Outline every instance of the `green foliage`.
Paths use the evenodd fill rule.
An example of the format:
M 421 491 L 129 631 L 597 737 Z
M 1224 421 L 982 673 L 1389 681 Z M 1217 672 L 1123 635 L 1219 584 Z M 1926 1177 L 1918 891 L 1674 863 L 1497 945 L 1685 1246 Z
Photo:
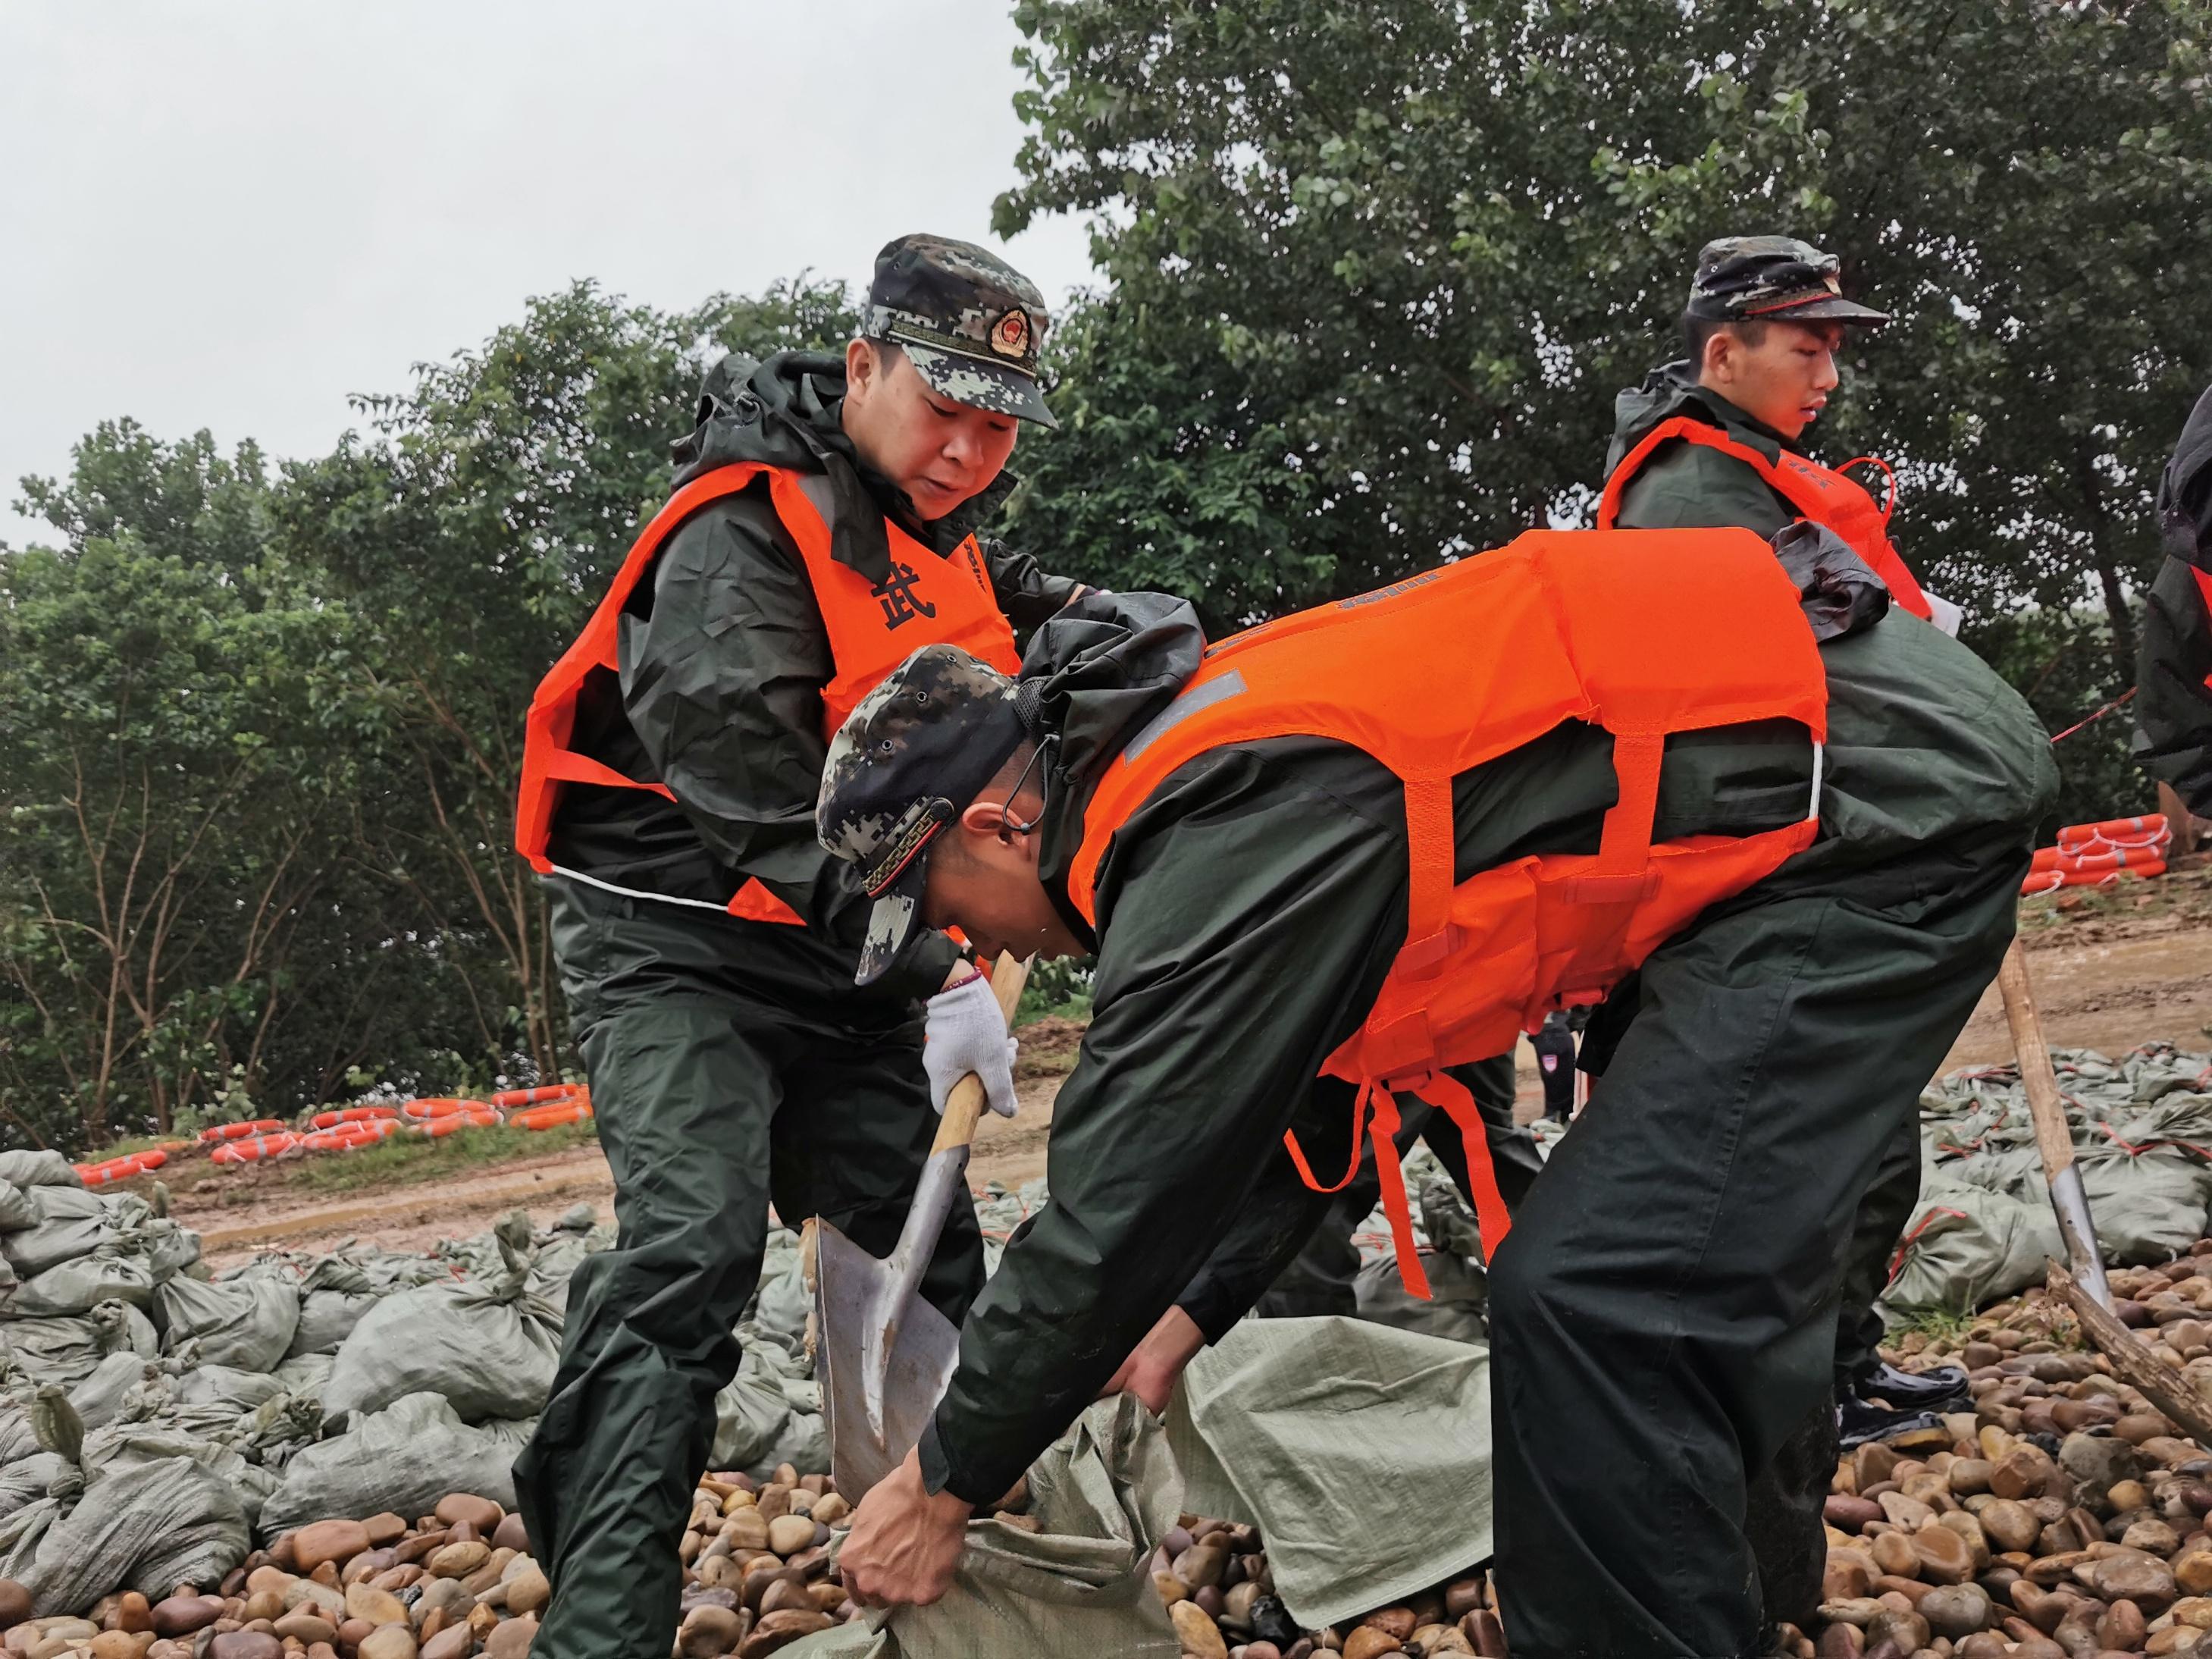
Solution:
M 1969 625 L 1961 637 L 2022 692 L 2051 732 L 2063 732 L 2113 699 L 2110 624 L 2100 610 L 2085 604 L 2064 610 L 2024 609 Z M 2132 709 L 2125 706 L 2063 738 L 2052 750 L 2061 770 L 2061 792 L 2056 808 L 2038 836 L 2047 845 L 2059 824 L 2094 822 L 2111 817 L 2155 810 L 2155 782 L 2129 757 Z
M 473 1039 L 461 1045 L 488 1075 L 508 1053 L 524 1053 L 544 1075 L 556 1073 L 563 1027 L 538 881 L 510 848 L 526 709 L 539 678 L 580 629 L 641 526 L 668 494 L 668 443 L 690 430 L 702 369 L 730 349 L 761 356 L 787 347 L 833 345 L 851 334 L 857 319 L 842 287 L 795 281 L 755 300 L 720 296 L 691 312 L 668 313 L 621 303 L 586 283 L 532 303 L 522 323 L 499 331 L 483 348 L 423 368 L 410 395 L 361 400 L 373 435 L 343 441 L 331 456 L 290 468 L 276 510 L 279 539 L 293 558 L 319 569 L 366 635 L 354 685 L 367 719 L 360 736 L 390 757 L 374 822 L 363 824 L 368 866 L 386 882 L 393 910 L 454 964 Z
M 1033 964 L 1013 1021 L 1016 1029 L 1041 1018 L 1057 1018 L 1085 1022 L 1090 1016 L 1092 994 L 1092 960 L 1085 958 L 1079 960 L 1038 961 Z
M 21 1139 L 82 1149 L 124 1133 L 316 1104 L 369 1073 L 427 1093 L 469 1086 L 514 1068 L 557 1076 L 565 1032 L 537 882 L 510 848 L 524 711 L 538 678 L 580 628 L 639 526 L 666 495 L 668 443 L 689 430 L 702 368 L 726 350 L 836 344 L 855 321 L 842 288 L 796 282 L 674 314 L 622 304 L 583 284 L 539 301 L 480 349 L 422 368 L 410 392 L 362 401 L 372 430 L 271 477 L 252 444 L 225 457 L 206 434 L 166 444 L 125 421 L 102 426 L 80 445 L 68 479 L 25 481 L 25 503 L 54 526 L 58 545 L 0 552 L 0 1115 Z
M 1141 8 L 1099 0 L 1019 0 L 1015 17 L 1029 40 L 1021 185 L 997 204 L 1002 233 L 1055 211 L 1088 213 L 1109 295 L 1088 301 L 1055 340 L 1068 428 L 1029 447 L 1022 533 L 1037 552 L 1186 593 L 1218 624 L 1356 592 L 1548 522 L 1587 521 L 1601 476 L 1613 394 L 1679 350 L 1675 326 L 1698 248 L 1717 234 L 1787 231 L 1842 253 L 1847 285 L 1897 316 L 1888 329 L 1854 337 L 1844 390 L 1817 437 L 1832 459 L 1872 450 L 1898 467 L 1903 548 L 1933 585 L 1987 623 L 2024 604 L 2103 606 L 2109 647 L 2090 707 L 2130 683 L 2133 645 L 2124 588 L 2145 581 L 2156 557 L 2149 493 L 2194 395 L 2212 375 L 2203 297 L 2212 280 L 2212 106 L 2203 95 L 2212 13 L 2200 0 L 1929 7 L 1901 0 L 1697 0 L 1662 6 L 1419 0 L 1239 0 Z

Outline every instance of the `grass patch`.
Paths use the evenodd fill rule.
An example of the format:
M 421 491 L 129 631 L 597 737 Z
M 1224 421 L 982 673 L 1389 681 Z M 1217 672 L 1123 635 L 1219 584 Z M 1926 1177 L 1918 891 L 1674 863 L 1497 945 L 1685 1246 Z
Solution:
M 1906 1334 L 1917 1333 L 1931 1340 L 1943 1339 L 1956 1344 L 1964 1341 L 1969 1330 L 1978 1322 L 1981 1315 L 1973 1311 L 1961 1311 L 1942 1309 L 1931 1309 L 1920 1311 L 1891 1332 L 1886 1340 L 1892 1341 Z
M 533 1133 L 509 1127 L 465 1128 L 436 1140 L 398 1135 L 351 1152 L 314 1155 L 284 1170 L 282 1184 L 289 1190 L 323 1194 L 384 1188 L 445 1178 L 528 1158 L 544 1155 L 597 1142 L 596 1121 L 589 1120 Z

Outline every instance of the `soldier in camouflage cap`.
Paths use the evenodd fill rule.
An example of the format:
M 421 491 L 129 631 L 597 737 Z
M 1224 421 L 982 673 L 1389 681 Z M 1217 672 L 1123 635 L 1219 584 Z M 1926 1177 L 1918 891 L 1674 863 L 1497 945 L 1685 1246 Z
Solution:
M 1842 297 L 1839 258 L 1797 239 L 1778 236 L 1727 237 L 1711 241 L 1701 250 L 1686 307 L 1689 317 L 1718 322 L 1741 322 L 1763 318 L 1796 322 L 1834 321 L 1876 325 L 1889 320 L 1887 315 Z
M 825 850 L 854 864 L 873 906 L 855 980 L 870 985 L 893 963 L 920 922 L 930 843 L 987 786 L 1022 744 L 1025 726 L 1017 710 L 1017 683 L 957 647 L 936 644 L 917 652 L 863 700 L 831 741 L 817 811 L 817 833 Z
M 982 247 L 947 238 L 915 234 L 888 243 L 878 257 L 862 330 L 864 337 L 896 343 L 933 391 L 960 404 L 1055 428 L 1037 381 L 1040 348 L 1049 319 L 1041 294 L 1030 280 Z
M 1011 1040 L 988 984 L 961 940 L 926 927 L 902 929 L 888 953 L 869 931 L 875 902 L 812 832 L 829 732 L 916 647 L 948 641 L 1012 672 L 1024 639 L 1083 590 L 988 532 L 1024 422 L 1049 421 L 1035 380 L 1045 313 L 1036 287 L 988 252 L 947 238 L 905 236 L 878 258 L 862 329 L 840 349 L 723 358 L 707 373 L 694 429 L 677 445 L 670 504 L 649 520 L 583 634 L 538 688 L 527 735 L 516 846 L 545 879 L 552 949 L 611 1157 L 623 1236 L 579 1271 L 547 1409 L 515 1467 L 518 1505 L 556 1584 L 535 1644 L 538 1659 L 666 1651 L 676 1637 L 683 1512 L 715 1430 L 713 1401 L 740 1363 L 736 1328 L 762 1270 L 770 1215 L 823 1217 L 872 1255 L 895 1247 L 936 1133 L 932 1112 L 965 1073 L 979 1075 L 994 1110 L 1015 1110 Z M 983 1243 L 971 1210 L 957 1206 L 928 1259 L 918 1293 L 956 1323 L 984 1281 Z

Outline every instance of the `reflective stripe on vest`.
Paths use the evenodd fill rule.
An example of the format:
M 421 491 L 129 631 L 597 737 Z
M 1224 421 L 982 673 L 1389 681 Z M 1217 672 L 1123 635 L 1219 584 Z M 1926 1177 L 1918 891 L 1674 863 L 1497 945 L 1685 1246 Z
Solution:
M 541 682 L 529 708 L 516 824 L 516 848 L 541 873 L 554 872 L 547 851 L 562 787 L 573 782 L 647 790 L 672 800 L 675 795 L 661 782 L 631 779 L 571 748 L 579 697 L 592 673 L 618 673 L 618 631 L 623 608 L 671 534 L 701 507 L 768 477 L 774 512 L 801 556 L 830 647 L 835 672 L 822 693 L 824 738 L 833 734 L 860 701 L 914 651 L 931 643 L 953 643 L 1010 675 L 1018 671 L 1019 655 L 972 536 L 947 556 L 939 556 L 886 520 L 890 569 L 879 583 L 835 560 L 828 521 L 829 481 L 823 476 L 744 462 L 714 470 L 678 489 L 640 534 L 582 632 Z M 801 925 L 799 916 L 757 879 L 746 879 L 726 907 L 731 914 L 751 920 Z
M 1802 517 L 1822 525 L 1838 535 L 1881 577 L 1900 607 L 1926 621 L 1932 619 L 1933 609 L 1917 580 L 1888 538 L 1886 529 L 1895 497 L 1893 475 L 1887 504 L 1878 507 L 1866 489 L 1846 475 L 1849 468 L 1864 464 L 1890 473 L 1887 464 L 1870 457 L 1856 458 L 1840 469 L 1829 469 L 1785 449 L 1775 460 L 1718 428 L 1687 416 L 1677 416 L 1660 424 L 1625 456 L 1607 481 L 1599 509 L 1597 528 L 1616 529 L 1622 495 L 1656 449 L 1668 441 L 1680 440 L 1716 450 L 1752 467 L 1771 489 L 1790 501 Z
M 1701 836 L 1652 845 L 1662 753 L 1669 733 L 1779 718 L 1802 724 L 1816 746 L 1826 738 L 1826 674 L 1796 591 L 1766 544 L 1747 530 L 1530 533 L 1509 546 L 1371 593 L 1281 619 L 1215 645 L 1185 690 L 1107 766 L 1088 805 L 1067 885 L 1071 902 L 1095 927 L 1097 877 L 1116 831 L 1175 769 L 1208 749 L 1288 735 L 1319 736 L 1354 744 L 1390 769 L 1404 786 L 1410 863 L 1406 943 L 1358 1032 L 1328 1057 L 1322 1071 L 1358 1085 L 1350 1181 L 1370 1117 L 1382 1194 L 1408 1290 L 1426 1297 L 1395 1152 L 1396 1091 L 1412 1092 L 1445 1110 L 1462 1132 L 1487 1259 L 1509 1229 L 1481 1123 L 1470 1096 L 1442 1069 L 1504 1052 L 1554 1008 L 1593 1003 L 1710 904 L 1763 880 L 1816 836 L 1820 750 L 1815 747 L 1814 799 L 1800 823 L 1747 836 Z M 1571 720 L 1610 732 L 1620 789 L 1595 854 L 1528 855 L 1455 884 L 1452 780 Z M 1285 1143 L 1308 1186 L 1322 1188 L 1289 1135 Z

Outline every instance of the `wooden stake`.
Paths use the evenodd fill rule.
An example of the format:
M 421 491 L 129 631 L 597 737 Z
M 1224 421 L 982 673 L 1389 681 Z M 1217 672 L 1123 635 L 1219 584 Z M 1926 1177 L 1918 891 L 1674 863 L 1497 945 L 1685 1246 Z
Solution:
M 2047 1280 L 2049 1289 L 2065 1300 L 2090 1342 L 2110 1359 L 2116 1376 L 2138 1390 L 2192 1439 L 2212 1450 L 2212 1406 L 2177 1369 L 2158 1358 L 2137 1335 L 2101 1305 L 2062 1267 L 2052 1261 Z

